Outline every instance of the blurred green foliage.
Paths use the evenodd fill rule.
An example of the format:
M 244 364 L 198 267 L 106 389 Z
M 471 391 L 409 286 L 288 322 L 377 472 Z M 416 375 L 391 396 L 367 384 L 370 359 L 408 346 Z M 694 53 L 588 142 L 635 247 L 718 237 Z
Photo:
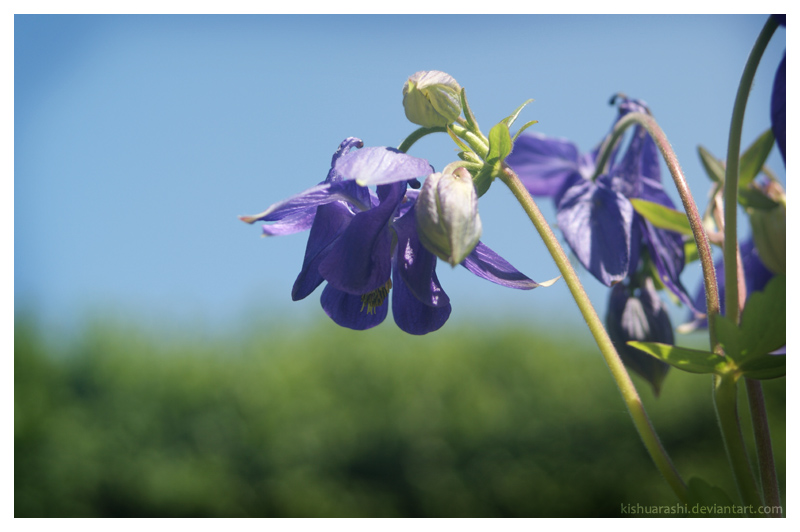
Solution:
M 601 357 L 591 345 L 576 343 L 574 331 L 538 331 L 519 326 L 485 328 L 454 324 L 423 338 L 407 336 L 390 325 L 358 333 L 327 323 L 304 327 L 281 324 L 231 338 L 168 339 L 111 323 L 86 327 L 77 339 L 58 344 L 44 339 L 34 320 L 18 318 L 15 328 L 15 516 L 619 516 L 622 504 L 665 505 L 677 502 L 646 454 Z M 660 436 L 686 481 L 696 475 L 736 496 L 713 412 L 709 377 L 671 371 L 657 400 L 643 381 L 635 380 Z M 785 494 L 785 379 L 764 382 L 779 476 Z M 745 434 L 751 434 L 746 401 L 741 402 Z

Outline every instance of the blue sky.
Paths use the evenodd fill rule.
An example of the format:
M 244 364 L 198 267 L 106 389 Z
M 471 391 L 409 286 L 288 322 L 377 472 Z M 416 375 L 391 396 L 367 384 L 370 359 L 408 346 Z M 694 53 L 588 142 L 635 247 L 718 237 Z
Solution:
M 291 302 L 290 289 L 302 263 L 306 234 L 263 239 L 257 226 L 244 225 L 235 216 L 254 213 L 325 178 L 333 151 L 344 137 L 359 136 L 368 145 L 397 145 L 416 127 L 406 121 L 401 104 L 404 79 L 418 70 L 445 70 L 462 84 L 485 132 L 529 97 L 535 99 L 520 119 L 540 121 L 532 130 L 572 140 L 587 151 L 605 136 L 616 112 L 607 102 L 617 91 L 647 101 L 676 151 L 701 209 L 709 187 L 695 150 L 699 143 L 723 158 L 734 96 L 745 60 L 767 16 L 22 16 L 14 21 L 14 282 L 16 311 L 30 312 L 54 327 L 68 327 L 91 316 L 119 313 L 143 323 L 192 323 L 214 328 L 275 319 L 324 319 L 316 294 L 301 302 Z M 495 318 L 576 324 L 580 318 L 564 284 L 520 293 L 484 282 L 462 269 L 439 264 L 438 274 L 455 307 L 451 320 L 475 319 L 483 313 Z M 544 281 L 559 273 L 510 193 L 498 184 L 480 202 L 485 242 L 535 280 Z M 779 28 L 758 71 L 745 122 L 744 145 L 769 127 L 769 97 L 775 72 L 786 47 L 785 29 Z M 438 170 L 456 158 L 453 144 L 445 136 L 421 140 L 410 153 L 429 159 Z M 598 310 L 604 311 L 607 290 L 585 272 L 581 276 Z M 700 267 L 694 264 L 683 274 L 686 286 L 696 287 Z M 784 179 L 784 164 L 775 150 L 767 163 Z M 540 202 L 549 221 L 556 219 L 550 203 Z

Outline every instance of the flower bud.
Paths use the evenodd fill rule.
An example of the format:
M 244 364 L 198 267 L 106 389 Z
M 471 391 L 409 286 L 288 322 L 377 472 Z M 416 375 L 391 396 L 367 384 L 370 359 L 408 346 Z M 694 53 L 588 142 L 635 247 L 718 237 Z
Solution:
M 459 264 L 473 251 L 481 236 L 482 226 L 478 213 L 478 197 L 470 174 L 464 167 L 458 167 L 452 172 L 449 165 L 443 173 L 430 174 L 425 180 L 416 203 L 416 218 L 419 237 L 423 245 L 438 257 L 454 266 Z
M 761 260 L 766 267 L 775 274 L 786 274 L 786 195 L 779 183 L 771 182 L 766 187 L 765 194 L 778 204 L 770 210 L 748 209 L 752 228 L 753 240 Z
M 412 75 L 405 84 L 403 90 L 403 104 L 407 118 L 413 123 L 426 127 L 446 126 L 456 120 L 461 114 L 461 88 L 457 81 L 446 73 L 438 71 L 421 71 Z

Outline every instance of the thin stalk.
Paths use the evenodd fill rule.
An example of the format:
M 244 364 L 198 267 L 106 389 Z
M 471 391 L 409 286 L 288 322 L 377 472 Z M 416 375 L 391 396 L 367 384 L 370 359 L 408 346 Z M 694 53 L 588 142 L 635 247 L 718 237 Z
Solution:
M 757 507 L 763 506 L 761 495 L 750 465 L 740 426 L 737 405 L 737 384 L 731 376 L 714 376 L 714 403 L 727 454 L 731 465 L 740 495 L 744 504 L 750 507 L 751 515 L 758 516 L 757 512 L 752 511 Z
M 725 283 L 726 299 L 726 316 L 738 325 L 745 298 L 745 288 L 741 287 L 743 276 L 737 236 L 739 165 L 742 131 L 746 106 L 757 68 L 769 42 L 779 25 L 774 17 L 769 17 L 757 39 L 746 62 L 735 99 L 730 128 L 727 153 L 724 194 L 725 241 L 724 250 Z M 770 506 L 780 506 L 780 497 L 771 445 L 768 422 L 765 407 L 752 408 L 753 403 L 763 402 L 763 396 L 759 398 L 760 386 L 755 387 L 748 384 L 747 388 L 759 458 L 758 462 L 765 495 Z
M 747 60 L 736 95 L 732 116 L 729 136 L 725 174 L 724 202 L 725 216 L 725 235 L 724 260 L 725 270 L 726 316 L 738 325 L 740 312 L 739 303 L 739 288 L 737 280 L 737 254 L 738 250 L 737 229 L 739 162 L 742 130 L 746 105 L 758 65 L 769 41 L 779 25 L 773 17 L 769 17 L 764 27 L 759 35 Z
M 772 447 L 763 392 L 760 380 L 745 379 L 751 415 L 755 436 L 757 455 L 765 504 L 771 507 L 781 507 L 781 502 L 780 490 L 772 451 Z M 782 512 L 768 514 L 772 517 L 782 517 Z
M 508 186 L 527 214 L 546 245 L 578 306 L 607 364 L 620 391 L 637 430 L 647 450 L 657 467 L 681 502 L 687 503 L 687 488 L 662 445 L 648 417 L 637 391 L 601 321 L 591 303 L 576 273 L 554 234 L 532 198 L 514 172 L 505 165 L 499 178 Z
M 420 139 L 428 134 L 447 131 L 446 127 L 420 127 L 409 135 L 401 144 L 398 148 L 398 151 L 405 153 Z

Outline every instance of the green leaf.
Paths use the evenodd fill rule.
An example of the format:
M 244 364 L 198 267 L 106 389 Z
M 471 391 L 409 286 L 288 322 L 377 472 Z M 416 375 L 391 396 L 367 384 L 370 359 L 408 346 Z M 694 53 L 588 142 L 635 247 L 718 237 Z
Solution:
M 506 124 L 509 129 L 513 124 L 524 107 L 534 101 L 533 99 L 529 99 L 521 105 L 509 116 L 501 121 Z
M 717 373 L 722 371 L 727 364 L 727 360 L 712 352 L 684 348 L 666 344 L 653 342 L 640 342 L 632 341 L 626 343 L 665 362 L 676 368 L 685 371 L 693 373 Z
M 771 129 L 767 129 L 741 156 L 739 162 L 739 188 L 747 187 L 760 172 L 774 144 L 774 137 Z
M 742 362 L 760 357 L 778 349 L 786 344 L 786 275 L 779 275 L 772 278 L 763 291 L 753 293 L 749 296 L 742 314 L 740 332 L 740 343 Z
M 722 346 L 727 356 L 734 360 L 740 360 L 741 347 L 740 332 L 734 321 L 720 314 L 714 316 L 715 326 L 718 340 Z
M 733 321 L 721 315 L 715 315 L 715 321 L 717 336 L 728 358 L 736 362 L 742 372 L 752 372 L 754 378 L 775 378 L 781 376 L 779 359 L 768 354 L 786 345 L 786 303 L 785 299 L 786 277 L 781 275 L 773 278 L 767 285 L 764 291 L 751 294 L 744 308 L 741 326 L 737 327 Z
M 690 236 L 693 235 L 688 219 L 684 213 L 656 203 L 645 200 L 634 198 L 630 200 L 635 210 L 653 224 L 657 227 L 673 231 Z
M 526 123 L 522 126 L 520 128 L 512 138 L 512 142 L 516 141 L 516 140 L 522 132 L 531 126 L 537 124 L 539 120 L 534 120 Z
M 711 180 L 717 183 L 724 183 L 725 170 L 722 162 L 715 157 L 706 149 L 702 146 L 698 146 L 698 150 L 702 164 Z
M 511 153 L 512 143 L 509 128 L 504 122 L 500 122 L 491 129 L 489 135 L 489 152 L 486 159 L 488 163 L 493 165 L 501 162 Z
M 738 193 L 738 203 L 747 209 L 754 209 L 764 211 L 770 211 L 780 205 L 773 200 L 758 188 L 752 187 L 748 187 L 744 188 L 739 188 Z
M 748 378 L 763 380 L 785 377 L 786 373 L 785 359 L 785 355 L 763 355 L 763 356 L 743 362 L 738 366 L 743 375 Z
M 690 517 L 743 517 L 745 514 L 731 514 L 727 513 L 723 515 L 714 512 L 720 507 L 727 508 L 735 507 L 734 503 L 724 490 L 718 487 L 714 486 L 699 478 L 693 477 L 687 482 L 687 506 L 691 512 Z

